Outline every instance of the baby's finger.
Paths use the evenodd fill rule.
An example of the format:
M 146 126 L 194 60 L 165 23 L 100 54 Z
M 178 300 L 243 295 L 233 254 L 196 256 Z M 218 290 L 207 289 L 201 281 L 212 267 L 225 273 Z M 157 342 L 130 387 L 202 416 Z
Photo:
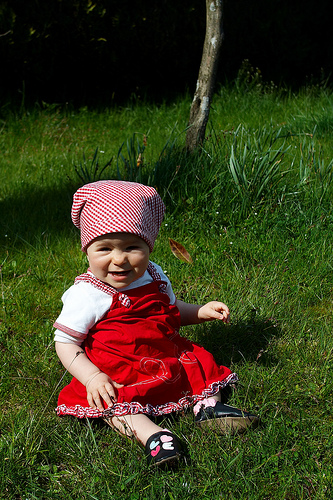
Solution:
M 226 314 L 230 314 L 230 313 L 229 309 L 227 305 L 223 303 L 218 303 L 219 310 L 222 312 L 222 311 L 226 313 Z
M 225 304 L 221 303 L 220 302 L 218 309 L 219 313 L 221 314 L 223 321 L 228 322 L 229 322 L 230 317 L 230 313 L 229 309 Z
M 100 411 L 104 411 L 105 410 L 104 406 L 102 402 L 101 396 L 102 396 L 104 400 L 104 397 L 98 393 L 94 397 L 94 401 L 96 406 Z
M 223 312 L 220 313 L 220 319 L 224 322 L 229 322 L 229 315 L 223 311 Z
M 116 400 L 115 396 L 113 391 L 106 390 L 100 393 L 101 396 L 107 405 L 108 407 L 113 406 L 113 405 Z
M 91 408 L 96 409 L 98 408 L 99 410 L 103 411 L 104 409 L 98 393 L 95 393 L 93 394 L 89 392 L 87 394 L 87 400 Z
M 229 323 L 230 321 L 230 314 L 224 313 L 223 318 L 223 320 L 225 323 Z
M 121 388 L 125 386 L 123 384 L 119 384 L 116 382 L 112 381 L 112 383 L 113 387 L 118 388 L 116 389 Z
M 105 388 L 107 392 L 107 397 L 103 397 L 108 406 L 112 406 L 117 400 L 117 393 L 113 385 L 114 384 L 109 383 L 107 384 L 106 384 Z
M 87 400 L 89 404 L 90 407 L 94 409 L 96 408 L 96 406 L 92 397 L 90 393 L 87 393 Z
M 230 313 L 224 310 L 217 310 L 219 311 L 215 311 L 215 315 L 213 317 L 216 319 L 222 320 L 224 322 L 228 323 L 230 319 Z

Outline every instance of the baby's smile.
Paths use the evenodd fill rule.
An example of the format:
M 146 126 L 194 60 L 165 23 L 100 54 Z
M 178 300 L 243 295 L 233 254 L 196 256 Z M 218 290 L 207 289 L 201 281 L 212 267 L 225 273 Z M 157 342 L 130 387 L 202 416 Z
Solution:
M 129 274 L 130 272 L 130 270 L 124 271 L 126 270 L 121 270 L 123 271 L 109 271 L 108 274 L 121 276 L 125 276 Z

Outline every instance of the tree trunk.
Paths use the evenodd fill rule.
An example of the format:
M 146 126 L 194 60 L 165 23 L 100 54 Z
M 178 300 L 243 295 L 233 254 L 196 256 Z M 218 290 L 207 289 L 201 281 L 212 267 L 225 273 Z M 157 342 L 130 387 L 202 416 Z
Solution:
M 223 38 L 222 14 L 223 6 L 223 0 L 206 0 L 206 32 L 201 62 L 196 89 L 190 111 L 189 126 L 186 136 L 186 147 L 190 152 L 203 143 L 205 136 L 206 125 L 208 121 L 211 102 L 216 76 L 220 50 Z

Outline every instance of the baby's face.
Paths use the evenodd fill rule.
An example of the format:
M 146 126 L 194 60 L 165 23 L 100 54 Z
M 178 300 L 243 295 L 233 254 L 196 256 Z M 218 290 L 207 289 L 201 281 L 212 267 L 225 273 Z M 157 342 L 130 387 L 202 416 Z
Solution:
M 112 233 L 97 238 L 91 242 L 87 249 L 87 255 L 90 269 L 94 275 L 102 281 L 118 289 L 124 288 L 142 276 L 146 270 L 149 262 L 150 249 L 144 240 L 137 236 L 129 233 Z

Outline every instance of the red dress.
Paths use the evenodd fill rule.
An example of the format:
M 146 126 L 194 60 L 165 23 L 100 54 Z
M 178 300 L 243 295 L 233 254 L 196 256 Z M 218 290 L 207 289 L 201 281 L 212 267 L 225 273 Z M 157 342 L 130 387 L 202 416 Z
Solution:
M 162 282 L 155 281 L 141 287 L 125 292 L 131 303 L 126 305 L 119 298 L 124 295 L 118 293 L 114 294 L 111 308 L 105 315 L 90 331 L 83 345 L 87 356 L 99 369 L 107 374 L 116 382 L 125 386 L 118 390 L 117 401 L 112 408 L 106 408 L 105 412 L 90 407 L 86 398 L 86 388 L 74 377 L 68 386 L 63 388 L 59 395 L 57 411 L 58 415 L 71 415 L 81 418 L 143 413 L 152 416 L 156 416 L 182 410 L 205 398 L 213 395 L 228 384 L 237 380 L 237 376 L 226 367 L 217 365 L 212 355 L 201 346 L 184 338 L 179 335 L 180 315 L 178 308 L 170 304 L 169 295 L 160 291 Z

